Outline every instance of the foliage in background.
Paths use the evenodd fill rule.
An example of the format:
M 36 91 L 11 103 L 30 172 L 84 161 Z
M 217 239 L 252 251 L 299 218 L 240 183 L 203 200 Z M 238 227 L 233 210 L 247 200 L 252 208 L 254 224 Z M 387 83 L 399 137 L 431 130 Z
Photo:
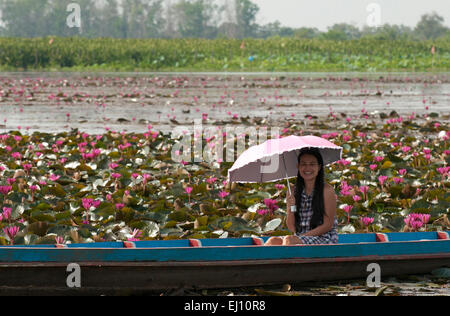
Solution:
M 92 38 L 104 37 L 121 38 L 248 38 L 266 38 L 275 36 L 305 38 L 320 38 L 332 40 L 352 40 L 366 37 L 371 38 L 394 40 L 398 39 L 425 40 L 450 37 L 450 29 L 445 26 L 443 17 L 434 12 L 423 15 L 415 27 L 385 24 L 379 27 L 365 27 L 361 29 L 349 23 L 338 23 L 330 26 L 326 32 L 321 32 L 317 28 L 305 27 L 297 28 L 285 27 L 278 21 L 261 25 L 256 22 L 260 7 L 251 0 L 175 0 L 169 1 L 155 0 L 29 0 L 0 0 L 1 20 L 0 35 L 10 37 L 34 37 L 57 36 L 63 37 L 78 36 Z M 71 28 L 67 26 L 66 20 L 68 16 L 67 5 L 74 2 L 80 5 L 82 28 Z
M 147 71 L 180 71 L 184 70 L 213 71 L 384 71 L 448 71 L 450 67 L 450 41 L 443 39 L 431 41 L 415 41 L 401 40 L 391 41 L 371 39 L 364 39 L 348 41 L 337 41 L 314 39 L 279 38 L 261 39 L 219 39 L 215 40 L 195 39 L 174 39 L 170 40 L 160 39 L 95 39 L 73 38 L 48 38 L 30 39 L 0 38 L 0 67 L 4 70 L 89 70 L 132 71 L 136 70 Z

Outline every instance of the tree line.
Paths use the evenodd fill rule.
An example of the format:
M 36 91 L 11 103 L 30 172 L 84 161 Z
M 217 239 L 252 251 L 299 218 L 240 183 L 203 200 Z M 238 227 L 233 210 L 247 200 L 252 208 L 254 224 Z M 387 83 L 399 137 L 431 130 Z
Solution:
M 351 24 L 341 23 L 330 26 L 326 32 L 307 27 L 293 28 L 284 26 L 278 21 L 262 25 L 258 24 L 256 17 L 260 10 L 259 6 L 250 0 L 75 0 L 0 0 L 1 19 L 0 26 L 0 37 L 34 37 L 57 36 L 65 37 L 76 36 L 91 38 L 204 38 L 208 39 L 223 38 L 261 38 L 278 37 L 319 38 L 333 40 L 351 40 L 367 37 L 390 40 L 404 39 L 415 40 L 426 40 L 444 37 L 450 38 L 450 29 L 445 26 L 443 17 L 434 12 L 424 15 L 414 28 L 402 25 L 392 25 L 386 24 L 379 27 L 365 27 L 361 29 Z M 70 13 L 67 9 L 69 4 L 76 2 L 80 8 L 80 27 L 68 27 L 67 18 Z

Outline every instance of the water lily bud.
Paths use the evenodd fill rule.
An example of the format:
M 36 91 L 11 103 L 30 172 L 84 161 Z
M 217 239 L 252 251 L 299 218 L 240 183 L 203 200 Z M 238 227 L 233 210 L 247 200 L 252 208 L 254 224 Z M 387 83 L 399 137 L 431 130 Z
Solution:
M 25 171 L 23 170 L 16 170 L 14 174 L 13 178 L 25 177 L 26 175 Z

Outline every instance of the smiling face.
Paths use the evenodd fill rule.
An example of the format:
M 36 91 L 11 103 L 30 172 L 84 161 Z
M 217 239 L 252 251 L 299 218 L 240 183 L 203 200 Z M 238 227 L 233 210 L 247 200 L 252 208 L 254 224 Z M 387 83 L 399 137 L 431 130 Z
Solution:
M 302 178 L 306 181 L 310 181 L 315 179 L 317 176 L 319 172 L 321 167 L 316 157 L 312 155 L 308 154 L 305 154 L 301 156 L 298 166 L 298 169 Z

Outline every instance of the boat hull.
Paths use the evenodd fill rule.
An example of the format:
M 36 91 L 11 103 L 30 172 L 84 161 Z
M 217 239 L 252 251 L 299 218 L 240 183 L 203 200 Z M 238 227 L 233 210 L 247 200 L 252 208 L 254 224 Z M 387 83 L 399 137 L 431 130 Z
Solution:
M 68 288 L 67 281 L 70 276 L 66 263 L 0 263 L 0 283 L 2 287 L 20 288 L 29 290 L 52 289 L 52 293 L 72 290 L 88 292 L 109 293 L 113 291 L 139 290 L 146 291 L 163 291 L 182 288 L 187 289 L 203 289 L 240 287 L 270 285 L 289 283 L 294 284 L 311 281 L 329 281 L 353 279 L 366 279 L 370 273 L 367 269 L 369 264 L 376 263 L 380 265 L 381 278 L 392 276 L 415 274 L 425 274 L 442 267 L 450 267 L 450 254 L 439 254 L 435 255 L 425 255 L 350 257 L 330 260 L 318 259 L 251 260 L 239 261 L 187 262 L 102 262 L 80 262 L 80 289 Z
M 379 264 L 381 281 L 386 277 L 413 274 L 427 274 L 440 267 L 450 267 L 450 239 L 445 239 L 449 234 L 424 233 L 420 234 L 393 234 L 382 236 L 370 235 L 342 236 L 340 245 L 280 246 L 266 247 L 261 245 L 266 239 L 252 239 L 204 240 L 154 241 L 131 243 L 126 242 L 80 245 L 70 245 L 61 249 L 51 245 L 30 247 L 0 247 L 0 294 L 120 294 L 143 291 L 166 291 L 176 289 L 205 289 L 246 287 L 281 284 L 298 284 L 304 282 L 367 279 L 372 271 L 367 267 L 373 263 Z M 79 282 L 74 288 L 71 282 L 75 272 Z M 74 263 L 78 271 L 72 270 Z

